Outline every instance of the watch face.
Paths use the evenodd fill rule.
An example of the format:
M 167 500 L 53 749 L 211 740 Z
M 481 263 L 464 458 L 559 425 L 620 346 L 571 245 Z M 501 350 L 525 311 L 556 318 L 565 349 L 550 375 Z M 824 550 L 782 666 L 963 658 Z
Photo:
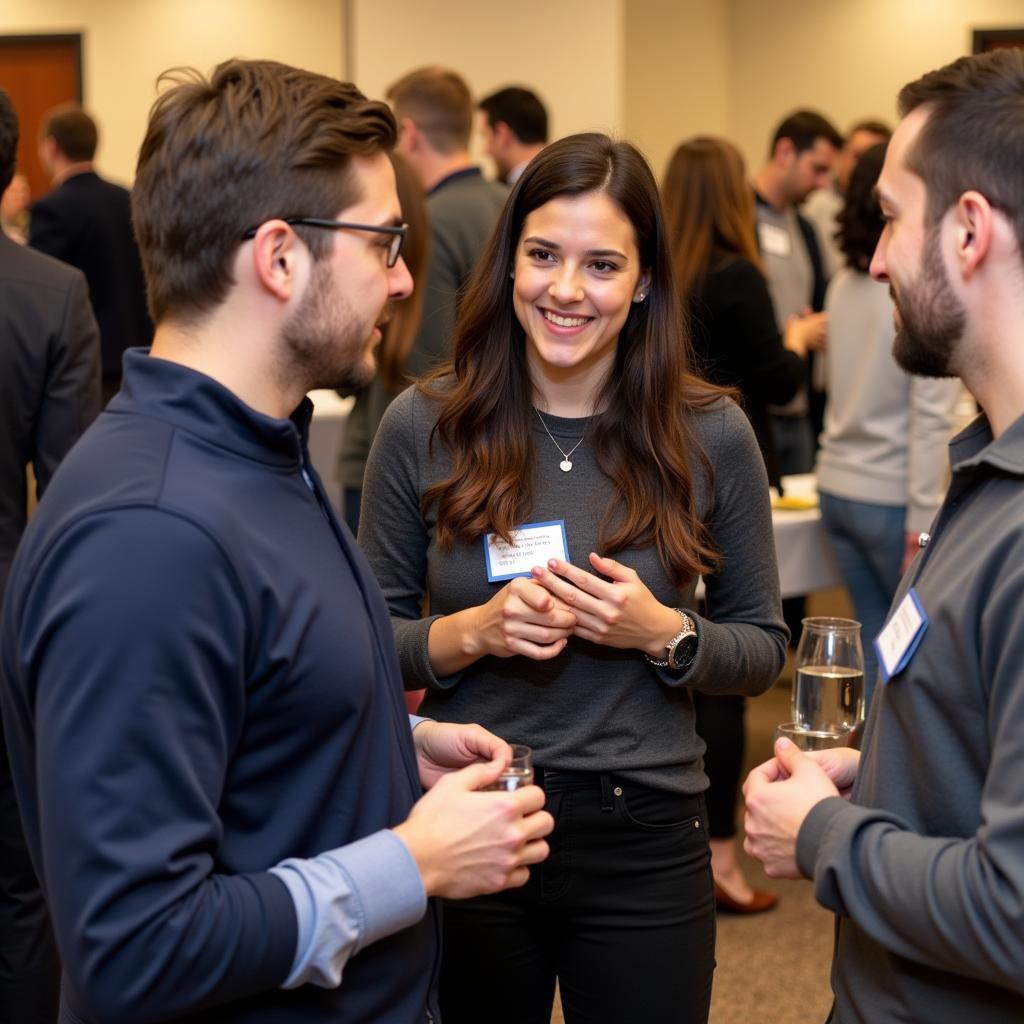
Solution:
M 672 668 L 679 669 L 687 666 L 694 656 L 696 651 L 697 637 L 694 633 L 690 635 L 685 636 L 677 643 L 669 654 L 668 659 Z

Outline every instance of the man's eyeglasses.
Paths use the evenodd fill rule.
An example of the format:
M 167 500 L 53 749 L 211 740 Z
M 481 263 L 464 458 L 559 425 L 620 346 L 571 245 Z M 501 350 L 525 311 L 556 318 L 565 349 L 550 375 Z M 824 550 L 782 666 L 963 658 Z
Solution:
M 371 225 L 317 218 L 295 217 L 291 218 L 282 218 L 288 225 L 336 229 L 346 229 L 373 232 L 392 236 L 387 253 L 387 267 L 392 268 L 396 265 L 402 250 L 408 230 L 408 224 L 404 223 L 396 226 Z M 243 236 L 243 240 L 251 240 L 259 229 L 254 227 L 247 230 Z

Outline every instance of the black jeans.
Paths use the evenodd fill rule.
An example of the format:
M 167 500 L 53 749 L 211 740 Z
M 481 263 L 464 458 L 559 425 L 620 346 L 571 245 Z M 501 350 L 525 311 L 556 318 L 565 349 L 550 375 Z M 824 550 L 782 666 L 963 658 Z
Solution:
M 714 965 L 715 913 L 703 798 L 658 791 L 605 774 L 537 772 L 548 796 L 546 807 L 556 818 L 549 860 L 532 870 L 528 885 L 505 893 L 445 904 L 440 998 L 444 1024 L 549 1024 L 557 977 L 566 1024 L 621 1024 L 632 1020 L 648 1024 L 703 1024 L 707 1021 Z

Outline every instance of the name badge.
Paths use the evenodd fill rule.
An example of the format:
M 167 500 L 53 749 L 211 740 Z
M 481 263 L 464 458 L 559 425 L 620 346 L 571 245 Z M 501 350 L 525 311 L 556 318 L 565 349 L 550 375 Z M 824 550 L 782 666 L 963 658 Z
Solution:
M 908 665 L 927 628 L 929 620 L 913 587 L 905 596 L 874 642 L 874 646 L 878 659 L 883 682 L 888 682 Z
M 532 567 L 546 565 L 548 559 L 555 558 L 569 561 L 564 521 L 559 520 L 543 523 L 527 524 L 512 531 L 512 544 L 508 543 L 495 533 L 485 535 L 484 542 L 488 582 L 506 581 L 518 577 L 530 577 Z
M 789 233 L 776 225 L 760 221 L 758 225 L 758 231 L 760 248 L 764 254 L 782 257 L 789 257 L 791 250 L 791 239 Z

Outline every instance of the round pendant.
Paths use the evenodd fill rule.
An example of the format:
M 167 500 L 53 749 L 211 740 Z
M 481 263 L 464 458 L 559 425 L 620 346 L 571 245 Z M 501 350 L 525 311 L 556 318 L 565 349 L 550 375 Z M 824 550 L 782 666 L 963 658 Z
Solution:
M 568 472 L 572 470 L 573 464 L 570 460 L 566 459 L 560 462 L 560 469 L 564 472 Z

